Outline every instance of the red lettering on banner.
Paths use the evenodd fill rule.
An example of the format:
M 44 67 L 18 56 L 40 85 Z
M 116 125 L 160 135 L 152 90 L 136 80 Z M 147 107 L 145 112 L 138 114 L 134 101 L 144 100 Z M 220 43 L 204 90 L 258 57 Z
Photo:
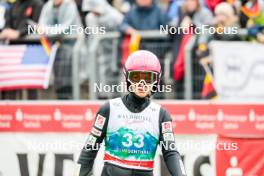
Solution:
M 245 135 L 256 136 L 264 136 L 264 104 L 253 103 L 251 104 L 227 103 L 213 103 L 197 102 L 183 103 L 175 101 L 175 102 L 160 101 L 159 103 L 170 112 L 172 119 L 172 123 L 173 129 L 176 134 L 215 134 L 243 136 Z M 60 102 L 53 101 L 51 102 L 27 102 L 23 103 L 11 102 L 6 103 L 1 101 L 0 105 L 0 131 L 47 132 L 88 132 L 92 127 L 96 113 L 103 102 Z M 99 118 L 96 124 L 100 127 L 104 122 L 102 118 Z
M 64 103 L 53 102 L 49 103 L 45 102 L 43 103 L 39 102 L 29 103 L 31 102 L 25 103 L 9 102 L 7 103 L 0 103 L 0 131 L 5 132 L 69 132 L 88 132 L 92 127 L 96 112 L 98 109 L 101 103 L 75 103 L 77 102 L 71 103 L 72 102 L 67 103 L 63 102 Z

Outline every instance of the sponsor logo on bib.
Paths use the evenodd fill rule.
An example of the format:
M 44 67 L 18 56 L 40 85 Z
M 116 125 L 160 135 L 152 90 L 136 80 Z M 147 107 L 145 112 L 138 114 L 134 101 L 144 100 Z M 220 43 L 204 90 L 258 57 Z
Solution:
M 172 132 L 172 124 L 169 120 L 169 122 L 163 122 L 162 125 L 162 133 Z
M 97 138 L 90 134 L 88 137 L 87 142 L 88 145 L 94 146 L 96 142 L 96 140 Z
M 96 128 L 93 127 L 91 131 L 91 133 L 95 135 L 96 136 L 101 136 L 102 132 L 101 131 L 96 129 Z
M 96 118 L 95 125 L 94 126 L 100 129 L 104 129 L 103 128 L 105 121 L 106 118 L 99 114 L 98 114 Z
M 164 133 L 163 135 L 164 141 L 174 141 L 174 138 L 173 133 Z

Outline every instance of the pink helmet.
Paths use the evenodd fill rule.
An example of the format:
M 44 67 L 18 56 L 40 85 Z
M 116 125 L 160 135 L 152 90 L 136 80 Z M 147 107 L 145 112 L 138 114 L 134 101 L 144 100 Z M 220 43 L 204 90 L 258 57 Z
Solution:
M 161 66 L 159 60 L 156 56 L 156 55 L 149 51 L 145 50 L 140 50 L 131 54 L 128 58 L 125 64 L 124 71 L 124 72 L 126 79 L 128 88 L 130 86 L 130 82 L 128 80 L 128 72 L 131 71 L 149 71 L 156 72 L 158 75 L 158 80 L 156 84 L 156 89 L 160 82 L 161 72 Z M 156 91 L 157 90 L 153 89 L 152 93 L 155 93 Z
M 151 71 L 156 72 L 159 74 L 161 74 L 161 66 L 159 61 L 155 54 L 152 53 L 152 52 L 145 50 L 140 50 L 131 54 L 128 58 L 125 64 L 125 71 Z

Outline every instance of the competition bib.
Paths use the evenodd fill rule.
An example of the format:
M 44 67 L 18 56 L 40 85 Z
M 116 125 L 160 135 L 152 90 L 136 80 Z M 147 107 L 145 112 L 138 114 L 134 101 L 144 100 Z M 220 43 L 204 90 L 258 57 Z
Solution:
M 129 111 L 123 103 L 121 98 L 117 98 L 110 101 L 110 112 L 105 143 L 106 147 L 104 159 L 105 161 L 124 167 L 129 168 L 140 169 L 153 170 L 154 158 L 159 140 L 159 119 L 160 105 L 151 102 L 149 106 L 145 108 L 142 112 L 138 113 L 134 113 Z

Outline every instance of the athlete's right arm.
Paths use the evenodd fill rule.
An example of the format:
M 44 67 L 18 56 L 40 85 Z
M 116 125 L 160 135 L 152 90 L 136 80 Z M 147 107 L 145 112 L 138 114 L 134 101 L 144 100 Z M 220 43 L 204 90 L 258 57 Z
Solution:
M 100 108 L 98 112 L 97 113 L 92 129 L 84 146 L 81 152 L 78 162 L 81 166 L 79 176 L 87 176 L 92 170 L 93 164 L 98 151 L 103 140 L 106 135 L 107 126 L 109 117 L 110 109 L 109 101 L 102 106 Z

